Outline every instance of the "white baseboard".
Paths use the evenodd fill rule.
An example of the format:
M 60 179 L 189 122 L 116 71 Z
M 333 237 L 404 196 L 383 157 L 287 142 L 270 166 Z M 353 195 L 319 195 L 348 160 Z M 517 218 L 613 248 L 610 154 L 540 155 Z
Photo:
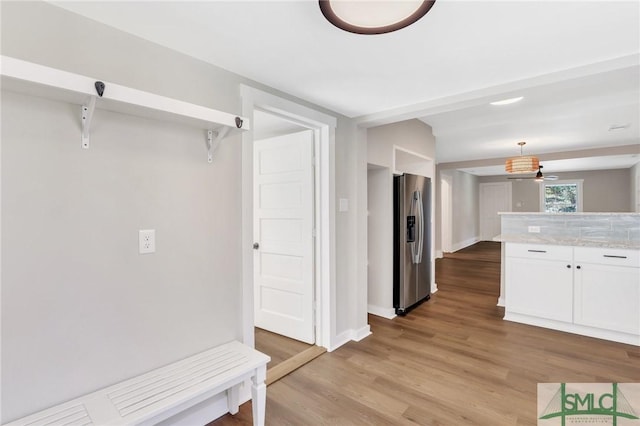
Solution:
M 438 290 L 438 288 L 437 283 L 434 282 L 431 287 L 431 294 L 435 294 Z
M 626 333 L 603 329 L 555 320 L 539 318 L 524 314 L 515 313 L 507 311 L 505 313 L 504 320 L 516 322 L 570 333 L 623 343 L 631 345 L 640 346 L 640 336 L 635 334 Z
M 392 319 L 397 316 L 396 315 L 395 310 L 394 308 L 384 308 L 379 306 L 373 305 L 368 305 L 367 310 L 368 308 L 368 313 L 388 319 Z
M 437 250 L 436 253 L 435 258 L 441 258 L 445 257 L 443 255 L 443 250 Z
M 331 352 L 336 349 L 343 345 L 352 340 L 353 330 L 349 329 L 335 336 L 335 338 L 331 343 L 330 347 L 327 348 L 328 352 Z
M 357 342 L 358 342 L 372 334 L 370 330 L 370 327 L 367 323 L 367 325 L 357 330 L 354 330 L 354 335 L 352 339 L 353 340 Z
M 498 299 L 497 306 L 501 307 L 505 307 L 505 300 L 501 295 Z
M 332 352 L 350 341 L 354 341 L 358 342 L 371 334 L 370 327 L 367 323 L 367 325 L 359 329 L 350 329 L 343 332 L 337 335 L 329 348 L 327 348 L 328 352 Z
M 475 237 L 456 243 L 452 244 L 452 251 L 454 252 L 470 246 L 480 241 L 480 237 L 479 236 L 475 236 Z

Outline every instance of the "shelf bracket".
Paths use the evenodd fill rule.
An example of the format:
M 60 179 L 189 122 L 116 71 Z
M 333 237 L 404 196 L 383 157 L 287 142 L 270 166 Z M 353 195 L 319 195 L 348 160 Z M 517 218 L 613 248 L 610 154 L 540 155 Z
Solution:
M 208 130 L 207 135 L 208 162 L 208 163 L 212 163 L 213 159 L 213 154 L 218 147 L 221 141 L 225 138 L 229 131 L 229 127 L 225 126 L 217 130 Z
M 89 149 L 90 135 L 90 127 L 94 112 L 96 103 L 96 96 L 91 96 L 88 103 L 82 106 L 82 112 L 81 116 L 82 120 L 82 148 Z

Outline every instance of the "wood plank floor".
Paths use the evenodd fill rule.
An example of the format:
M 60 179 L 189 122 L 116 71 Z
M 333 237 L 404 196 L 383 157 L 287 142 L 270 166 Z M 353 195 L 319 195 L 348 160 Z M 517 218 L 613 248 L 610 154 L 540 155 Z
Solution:
M 636 347 L 503 321 L 503 309 L 495 306 L 498 293 L 500 263 L 464 257 L 438 259 L 436 275 L 439 290 L 431 299 L 404 317 L 388 320 L 374 316 L 369 317 L 373 334 L 360 342 L 351 342 L 331 353 L 326 353 L 268 387 L 266 420 L 268 425 L 524 425 L 536 425 L 536 387 L 538 382 L 640 382 L 640 348 Z M 210 425 L 251 425 L 251 404 L 246 402 L 236 416 L 226 415 Z M 485 250 L 499 251 L 499 244 L 487 244 Z M 496 254 L 484 253 L 476 258 L 486 259 Z
M 481 241 L 471 246 L 455 252 L 449 253 L 444 253 L 444 258 L 466 259 L 471 260 L 494 262 L 501 263 L 500 243 L 496 242 Z
M 271 357 L 271 360 L 266 367 L 270 369 L 290 358 L 312 347 L 313 345 L 291 339 L 256 327 L 255 330 L 255 348 Z
M 279 380 L 292 372 L 323 354 L 326 353 L 326 348 L 313 345 L 307 349 L 291 357 L 268 369 L 265 384 L 269 385 Z

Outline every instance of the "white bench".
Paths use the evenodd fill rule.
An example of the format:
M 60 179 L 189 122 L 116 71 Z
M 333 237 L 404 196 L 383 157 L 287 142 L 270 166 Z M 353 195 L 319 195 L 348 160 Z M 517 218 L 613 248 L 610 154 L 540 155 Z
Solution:
M 271 358 L 239 342 L 234 341 L 128 380 L 17 420 L 4 426 L 24 426 L 103 425 L 113 426 L 120 425 L 153 425 L 216 395 L 226 391 L 228 410 L 232 415 L 239 411 L 239 385 L 250 378 L 252 382 L 253 425 L 263 426 L 265 418 L 266 387 L 264 383 L 266 375 L 266 365 Z

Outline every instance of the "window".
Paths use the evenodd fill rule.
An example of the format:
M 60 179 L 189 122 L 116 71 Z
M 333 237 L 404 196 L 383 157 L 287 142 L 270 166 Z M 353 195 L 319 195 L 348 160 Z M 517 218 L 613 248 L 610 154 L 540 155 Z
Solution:
M 540 186 L 540 211 L 549 213 L 568 212 L 582 212 L 582 184 L 583 180 L 566 180 L 568 181 L 543 182 Z

